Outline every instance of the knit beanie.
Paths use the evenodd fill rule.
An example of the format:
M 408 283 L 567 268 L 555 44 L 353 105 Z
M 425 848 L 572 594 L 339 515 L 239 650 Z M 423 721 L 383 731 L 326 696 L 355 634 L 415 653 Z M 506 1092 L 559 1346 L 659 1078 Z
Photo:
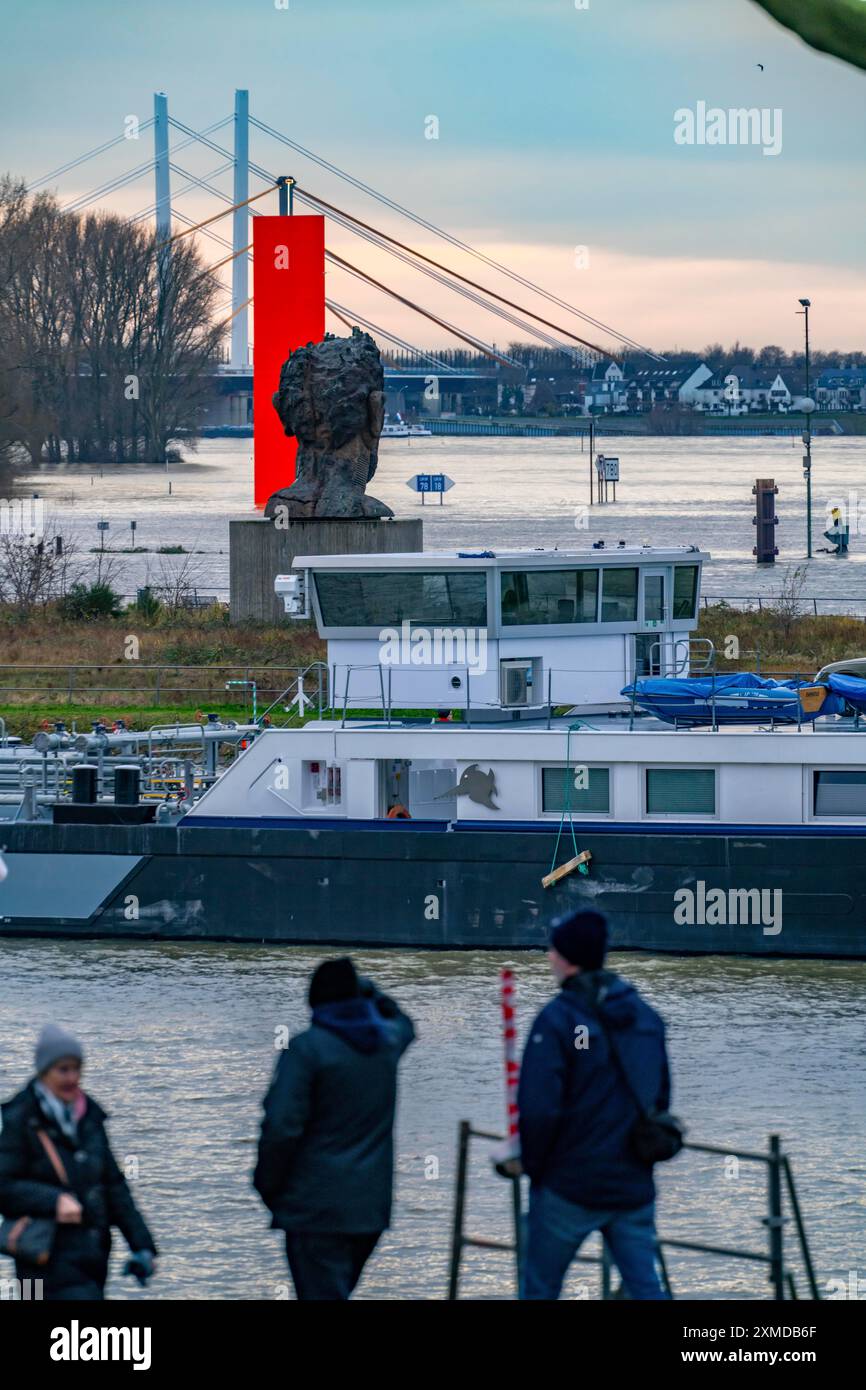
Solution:
M 315 970 L 310 983 L 308 999 L 311 1009 L 323 1004 L 342 1001 L 358 997 L 360 993 L 360 986 L 353 962 L 348 956 L 324 961 Z
M 578 912 L 559 919 L 552 924 L 551 943 L 558 953 L 570 963 L 586 971 L 599 970 L 603 965 L 607 947 L 607 921 L 602 914 L 591 910 Z
M 37 1075 L 41 1076 L 47 1070 L 63 1058 L 72 1057 L 81 1062 L 84 1055 L 83 1048 L 79 1040 L 56 1024 L 48 1024 L 42 1030 L 35 1048 L 35 1064 Z

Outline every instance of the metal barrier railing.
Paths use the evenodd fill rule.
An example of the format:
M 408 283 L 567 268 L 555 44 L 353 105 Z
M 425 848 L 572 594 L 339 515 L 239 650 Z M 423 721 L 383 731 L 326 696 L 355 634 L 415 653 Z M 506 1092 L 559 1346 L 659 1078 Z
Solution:
M 866 617 L 866 600 L 859 599 L 845 600 L 838 597 L 802 596 L 793 601 L 798 611 L 791 616 L 806 616 L 811 612 L 811 616 L 849 616 Z M 724 596 L 702 593 L 700 606 L 705 609 L 717 606 L 724 606 L 738 611 L 779 612 L 780 602 L 778 594 Z M 819 611 L 818 604 L 831 606 Z
M 100 697 L 111 695 L 142 699 L 155 706 L 182 698 L 192 701 L 212 700 L 224 704 L 226 700 L 225 687 L 227 678 L 241 679 L 248 684 L 255 680 L 262 695 L 269 699 L 288 686 L 290 676 L 296 677 L 303 668 L 262 666 L 165 664 L 145 665 L 129 662 L 121 668 L 116 664 L 65 665 L 0 663 L 0 703 L 11 703 L 23 696 L 41 696 L 71 703 L 99 702 Z M 14 673 L 16 678 L 13 684 L 5 673 Z M 21 683 L 29 674 L 32 678 L 28 683 Z
M 766 1165 L 768 1177 L 767 1194 L 767 1214 L 761 1219 L 768 1236 L 768 1252 L 662 1237 L 658 1240 L 656 1253 L 662 1275 L 662 1282 L 670 1298 L 674 1296 L 664 1255 L 666 1247 L 761 1263 L 768 1267 L 773 1301 L 798 1298 L 794 1274 L 785 1264 L 783 1192 L 787 1192 L 811 1300 L 820 1301 L 820 1293 L 789 1157 L 782 1151 L 780 1136 L 770 1134 L 767 1154 L 687 1141 L 682 1147 L 687 1151 L 707 1153 Z M 462 1257 L 465 1250 L 472 1247 L 514 1253 L 517 1287 L 519 1291 L 523 1260 L 523 1219 L 520 1177 L 510 1177 L 514 1241 L 498 1241 L 466 1234 L 464 1228 L 468 1179 L 470 1139 L 474 1138 L 502 1142 L 502 1135 L 474 1129 L 470 1121 L 462 1120 L 458 1130 L 458 1155 L 452 1231 L 448 1299 L 458 1299 Z M 601 1273 L 601 1295 L 603 1299 L 622 1296 L 611 1294 L 611 1259 L 605 1244 L 601 1256 L 577 1255 L 575 1262 L 599 1266 Z
M 306 668 L 298 669 L 294 680 L 276 696 L 259 717 L 258 722 L 263 723 L 270 716 L 272 711 L 279 706 L 285 711 L 292 704 L 298 704 L 298 717 L 303 720 L 305 703 L 316 703 L 317 716 L 320 720 L 325 709 L 330 708 L 330 669 L 326 662 L 317 661 L 309 664 Z M 311 673 L 315 673 L 316 690 L 309 697 L 304 683 Z

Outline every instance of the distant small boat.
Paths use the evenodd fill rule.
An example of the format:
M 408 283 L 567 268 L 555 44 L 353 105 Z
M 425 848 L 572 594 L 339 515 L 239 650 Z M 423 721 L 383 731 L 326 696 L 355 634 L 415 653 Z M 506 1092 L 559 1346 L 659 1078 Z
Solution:
M 410 437 L 432 437 L 432 431 L 425 426 L 418 424 L 413 424 L 408 427 Z
M 386 415 L 381 434 L 381 438 L 408 438 L 410 434 L 410 428 L 402 419 L 398 413 L 396 421 L 392 422 Z

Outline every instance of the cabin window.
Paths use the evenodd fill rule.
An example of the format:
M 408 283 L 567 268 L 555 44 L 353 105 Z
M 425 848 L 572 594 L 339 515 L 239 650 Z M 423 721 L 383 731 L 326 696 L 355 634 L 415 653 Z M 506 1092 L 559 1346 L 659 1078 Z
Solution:
M 695 617 L 697 596 L 698 574 L 698 566 L 674 566 L 674 576 L 673 619 L 689 619 Z
M 813 772 L 813 812 L 815 816 L 866 816 L 866 770 L 822 770 Z
M 596 622 L 598 601 L 598 569 L 580 569 L 576 570 L 546 570 L 501 572 L 501 604 L 503 625 L 546 625 Z
M 637 613 L 638 583 L 638 568 L 610 567 L 603 570 L 602 601 L 601 617 L 603 622 L 623 623 L 636 621 Z
M 403 621 L 426 626 L 484 627 L 487 621 L 487 587 L 485 571 L 429 572 L 417 570 L 362 572 L 319 571 L 314 574 L 324 627 L 398 627 Z
M 556 767 L 542 767 L 542 812 L 562 812 L 567 808 L 577 814 L 595 814 L 606 815 L 610 813 L 610 774 L 608 768 L 576 765 L 570 768 Z
M 672 815 L 676 814 L 693 815 L 714 815 L 716 810 L 715 773 L 714 769 L 694 769 L 652 768 L 646 770 L 646 810 L 648 815 Z

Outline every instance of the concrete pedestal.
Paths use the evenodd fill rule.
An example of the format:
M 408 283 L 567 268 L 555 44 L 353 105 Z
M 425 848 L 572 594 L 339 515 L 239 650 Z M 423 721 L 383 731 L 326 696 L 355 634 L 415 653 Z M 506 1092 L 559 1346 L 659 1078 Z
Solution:
M 275 575 L 290 572 L 295 555 L 419 552 L 423 549 L 422 519 L 335 518 L 290 521 L 287 526 L 278 528 L 274 521 L 261 517 L 230 520 L 230 614 L 232 622 L 250 621 L 267 623 L 287 621 L 282 601 L 274 593 Z

